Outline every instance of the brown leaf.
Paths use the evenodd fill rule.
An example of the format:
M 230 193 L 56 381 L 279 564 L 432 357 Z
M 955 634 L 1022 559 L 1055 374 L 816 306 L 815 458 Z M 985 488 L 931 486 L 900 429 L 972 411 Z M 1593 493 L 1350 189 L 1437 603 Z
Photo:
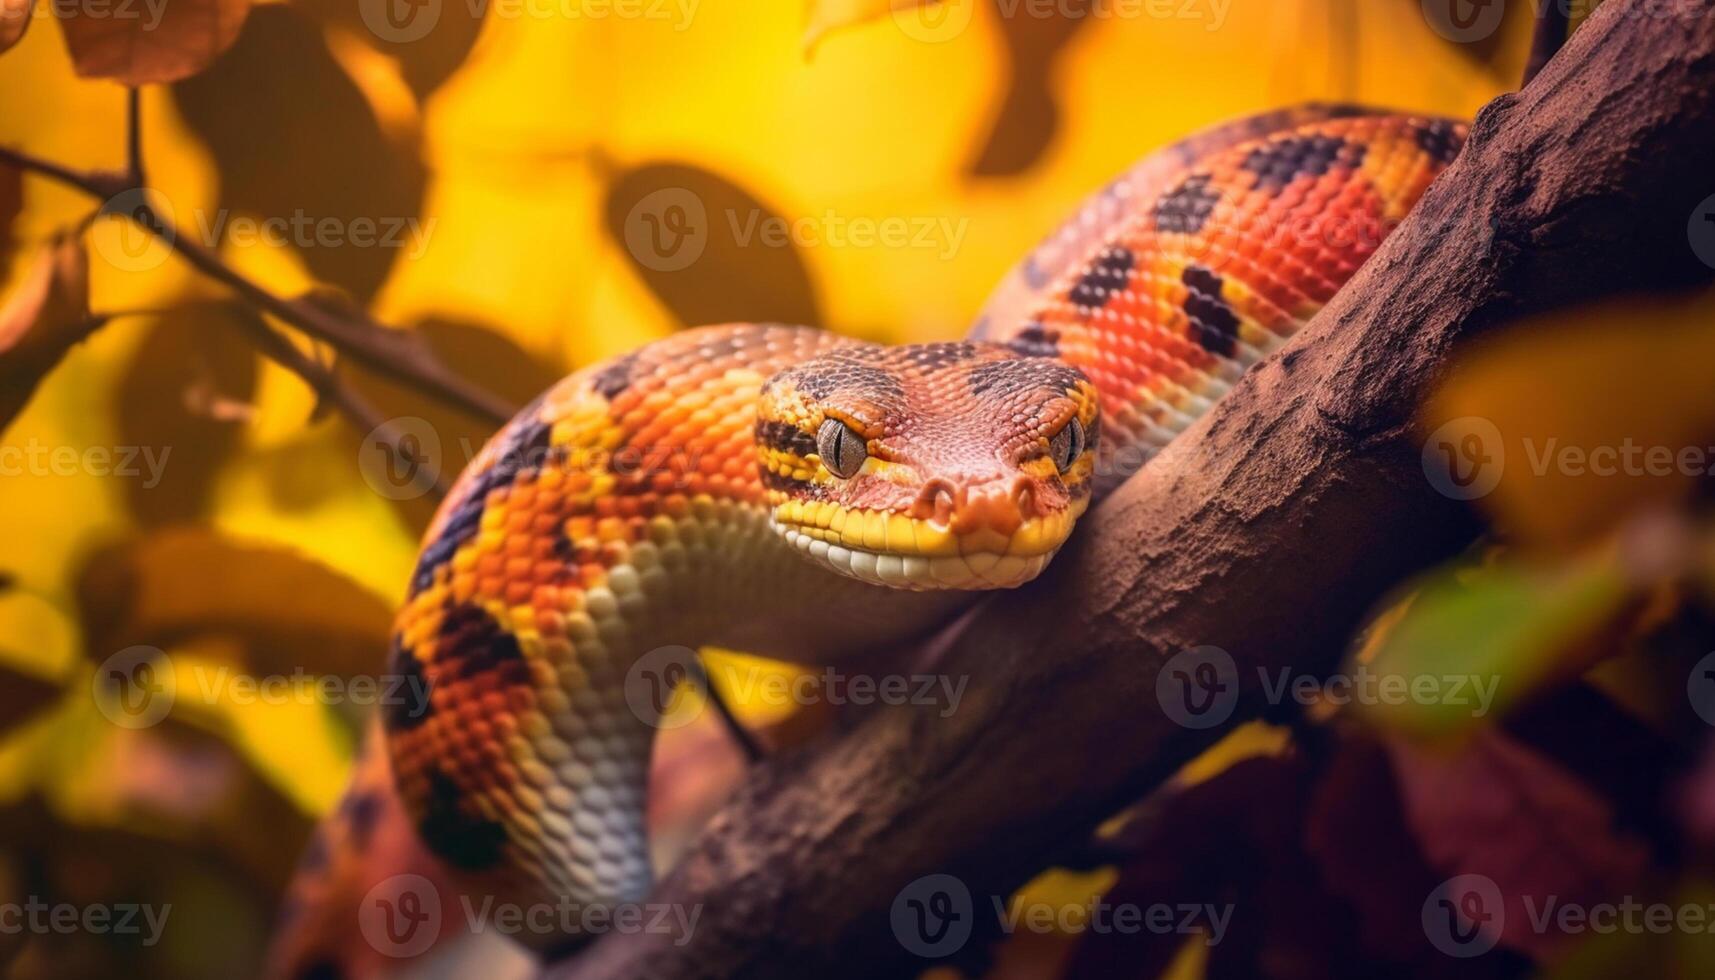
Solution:
M 653 163 L 620 173 L 607 190 L 604 225 L 638 275 L 685 326 L 739 321 L 776 322 L 817 325 L 820 316 L 801 245 L 790 232 L 790 216 L 777 213 L 744 187 L 711 170 L 683 164 Z
M 253 311 L 229 304 L 197 304 L 153 320 L 117 389 L 112 411 L 122 445 L 156 453 L 156 459 L 170 447 L 170 464 L 124 482 L 124 490 L 134 515 L 144 524 L 158 526 L 192 521 L 202 517 L 214 479 L 223 464 L 242 442 L 243 427 L 235 422 L 225 400 L 246 403 L 254 394 L 258 364 L 244 320 L 258 316 Z
M 564 373 L 558 366 L 532 356 L 499 331 L 482 323 L 431 316 L 413 323 L 410 335 L 421 339 L 443 362 L 454 365 L 465 378 L 517 405 L 527 404 L 548 388 Z M 493 427 L 451 408 L 441 401 L 357 365 L 347 365 L 352 383 L 384 416 L 396 420 L 402 432 L 422 440 L 429 462 L 449 481 L 458 474 L 493 433 Z M 413 529 L 426 528 L 438 501 L 430 494 L 407 494 L 392 500 Z M 373 444 L 366 444 L 361 453 L 377 452 Z
M 0 281 L 3 281 L 16 249 L 16 239 L 14 226 L 22 210 L 23 200 L 23 175 L 21 170 L 0 163 Z M 1 10 L 7 0 L 0 0 Z M 4 24 L 3 15 L 0 15 L 0 24 Z M 0 50 L 4 50 L 4 44 L 0 44 Z
M 130 86 L 173 82 L 196 74 L 212 64 L 235 40 L 250 10 L 250 0 L 180 0 L 152 5 L 117 6 L 100 11 L 86 10 L 72 0 L 50 0 L 63 28 L 66 44 L 78 76 L 111 79 Z
M 45 678 L 0 666 L 0 736 L 4 736 L 12 727 L 24 721 L 41 709 L 54 702 L 61 693 L 60 685 Z M 18 657 L 9 659 L 22 660 L 26 658 Z M 0 655 L 0 660 L 8 659 Z
M 340 574 L 306 556 L 279 546 L 234 541 L 205 528 L 188 527 L 156 533 L 93 553 L 84 567 L 77 589 L 90 654 L 98 659 L 130 646 L 144 644 L 164 648 L 197 636 L 225 636 L 236 640 L 243 648 L 245 665 L 254 673 L 289 676 L 296 673 L 351 675 L 374 672 L 382 662 L 390 635 L 391 613 L 386 602 Z
M 88 307 L 88 255 L 78 237 L 64 235 L 39 253 L 32 269 L 0 309 L 0 430 L 7 426 L 25 406 L 40 381 L 93 326 Z
M 20 41 L 26 30 L 32 17 L 34 0 L 0 0 L 0 53 L 4 52 Z
M 1451 876 L 1479 875 L 1492 881 L 1504 907 L 1500 912 L 1484 909 L 1499 925 L 1499 943 L 1536 957 L 1550 957 L 1563 951 L 1573 937 L 1534 924 L 1556 905 L 1588 905 L 1613 899 L 1638 883 L 1648 864 L 1648 848 L 1641 839 L 1617 830 L 1613 805 L 1555 762 L 1498 730 L 1486 729 L 1474 735 L 1457 753 L 1396 741 L 1389 745 L 1408 821 L 1431 866 Z
M 369 102 L 331 53 L 321 28 L 296 8 L 271 3 L 255 9 L 230 52 L 207 71 L 172 87 L 174 102 L 189 128 L 207 145 L 220 175 L 219 204 L 231 217 L 214 208 L 205 224 L 208 234 L 236 243 L 258 238 L 258 219 L 271 221 L 315 279 L 341 287 L 365 305 L 398 262 L 411 260 L 434 240 L 435 221 L 420 217 L 426 173 L 415 147 L 396 146 L 384 133 Z

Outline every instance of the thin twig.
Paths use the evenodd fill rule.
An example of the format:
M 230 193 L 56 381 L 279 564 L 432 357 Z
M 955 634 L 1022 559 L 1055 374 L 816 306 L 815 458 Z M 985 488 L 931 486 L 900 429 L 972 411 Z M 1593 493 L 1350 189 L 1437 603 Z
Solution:
M 497 425 L 509 419 L 515 410 L 504 400 L 456 375 L 415 335 L 383 327 L 365 319 L 339 315 L 305 300 L 280 297 L 231 267 L 215 253 L 184 234 L 183 229 L 167 222 L 145 202 L 129 215 L 203 273 L 224 284 L 259 309 L 339 349 L 342 353 L 380 373 L 428 392 L 479 419 Z M 104 200 L 136 188 L 124 174 L 77 170 L 15 150 L 0 146 L 0 161 L 50 178 Z
M 699 656 L 691 659 L 695 683 L 700 687 L 748 762 L 754 764 L 766 756 L 765 751 L 750 732 L 737 717 Z
M 123 175 L 108 172 L 76 170 L 6 146 L 0 146 L 0 162 L 7 163 L 22 171 L 36 173 L 103 200 L 124 192 L 128 185 Z
M 260 350 L 268 357 L 299 376 L 315 391 L 318 399 L 332 405 L 364 431 L 376 434 L 414 464 L 414 482 L 438 500 L 445 497 L 449 487 L 431 461 L 415 456 L 393 422 L 373 406 L 357 391 L 318 362 L 304 354 L 284 336 L 272 329 L 259 317 L 241 317 Z
M 1538 4 L 1537 19 L 1534 30 L 1530 55 L 1520 88 L 1531 83 L 1567 40 L 1570 20 L 1568 5 L 1560 2 L 1543 2 Z
M 131 86 L 128 90 L 127 119 L 127 175 L 132 186 L 138 188 L 145 188 L 147 184 L 142 152 L 140 89 Z

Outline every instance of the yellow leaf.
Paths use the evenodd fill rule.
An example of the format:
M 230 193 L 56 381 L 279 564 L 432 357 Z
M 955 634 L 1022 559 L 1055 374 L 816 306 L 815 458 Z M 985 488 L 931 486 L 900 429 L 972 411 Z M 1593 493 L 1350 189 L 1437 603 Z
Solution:
M 292 676 L 299 673 L 348 675 L 374 672 L 383 661 L 392 622 L 386 602 L 344 576 L 309 557 L 287 548 L 235 541 L 203 528 L 189 527 L 164 531 L 92 554 L 79 586 L 89 652 L 97 661 L 119 649 L 140 644 L 164 647 L 192 636 L 222 636 L 241 641 L 245 666 L 256 674 Z
M 1441 389 L 1426 404 L 1424 428 L 1429 431 L 1423 460 L 1426 477 L 1448 495 L 1475 500 L 1505 529 L 1535 543 L 1569 545 L 1598 535 L 1643 502 L 1677 499 L 1715 468 L 1715 387 L 1708 384 L 1708 366 L 1715 359 L 1715 292 L 1687 300 L 1661 301 L 1632 298 L 1531 319 L 1477 347 L 1456 361 Z
M 23 409 L 42 377 L 58 364 L 68 350 L 87 335 L 92 326 L 88 307 L 89 285 L 87 253 L 76 236 L 63 236 L 41 251 L 25 280 L 0 308 L 0 428 L 4 428 Z
M 250 0 L 177 0 L 150 8 L 141 6 L 128 15 L 117 15 L 112 9 L 84 9 L 66 0 L 51 0 L 64 32 L 67 48 L 78 76 L 111 79 L 130 86 L 172 82 L 194 75 L 208 66 L 235 41 L 250 9 Z

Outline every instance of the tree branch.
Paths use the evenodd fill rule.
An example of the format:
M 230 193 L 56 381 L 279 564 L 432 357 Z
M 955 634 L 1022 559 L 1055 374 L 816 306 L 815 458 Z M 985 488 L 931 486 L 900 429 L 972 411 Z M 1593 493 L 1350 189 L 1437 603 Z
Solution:
M 510 419 L 516 408 L 455 373 L 416 335 L 384 327 L 356 310 L 341 315 L 304 299 L 279 297 L 230 266 L 210 249 L 188 237 L 183 229 L 169 223 L 144 200 L 128 216 L 166 243 L 195 268 L 228 287 L 253 306 L 329 344 L 369 368 L 439 398 L 480 419 L 497 425 Z M 106 202 L 124 193 L 144 190 L 139 95 L 135 88 L 128 93 L 127 132 L 127 173 L 78 170 L 17 150 L 0 146 L 0 161 L 52 179 Z
M 1221 403 L 1091 514 L 1043 579 L 983 608 L 937 669 L 970 682 L 957 711 L 941 719 L 939 704 L 883 709 L 846 733 L 759 766 L 650 900 L 702 911 L 691 936 L 615 932 L 549 972 L 555 978 L 857 976 L 924 968 L 894 938 L 888 913 L 903 887 L 926 873 L 956 874 L 970 889 L 979 916 L 1042 867 L 1053 851 L 1156 784 L 1221 734 L 1177 726 L 1158 705 L 1155 683 L 1165 659 L 1190 646 L 1218 645 L 1238 664 L 1239 721 L 1262 708 L 1262 671 L 1329 671 L 1380 592 L 1468 543 L 1477 528 L 1468 508 L 1436 493 L 1426 478 L 1413 418 L 1419 398 L 1463 341 L 1517 316 L 1620 291 L 1708 280 L 1686 243 L 1686 222 L 1715 172 L 1715 14 L 1707 0 L 1662 17 L 1651 0 L 1608 0 L 1528 90 L 1496 100 L 1477 119 L 1466 151 L 1345 290 L 1286 348 L 1251 372 Z

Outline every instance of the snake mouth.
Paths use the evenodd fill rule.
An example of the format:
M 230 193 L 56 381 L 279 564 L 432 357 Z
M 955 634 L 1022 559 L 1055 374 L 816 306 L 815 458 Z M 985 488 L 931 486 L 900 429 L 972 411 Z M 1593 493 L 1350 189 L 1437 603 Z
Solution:
M 1070 533 L 1084 502 L 1073 508 L 1022 521 L 1009 535 L 988 527 L 959 534 L 942 524 L 895 513 L 849 508 L 825 502 L 787 501 L 776 508 L 770 524 L 795 548 L 816 563 L 848 577 L 880 585 L 911 590 L 980 590 L 1013 588 L 1034 579 L 1044 569 Z

